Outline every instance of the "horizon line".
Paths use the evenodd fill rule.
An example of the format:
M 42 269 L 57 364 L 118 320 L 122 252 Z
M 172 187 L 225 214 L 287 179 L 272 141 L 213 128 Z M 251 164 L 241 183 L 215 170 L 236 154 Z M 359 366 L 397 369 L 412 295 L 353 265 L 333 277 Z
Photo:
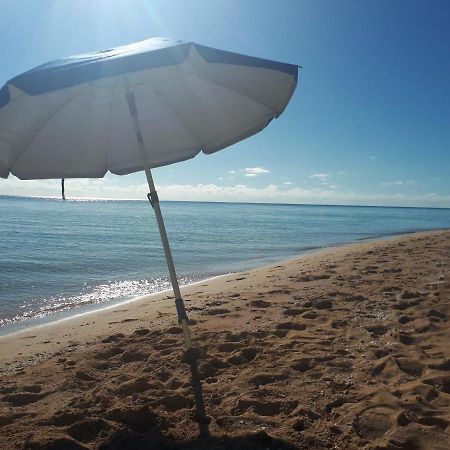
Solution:
M 431 209 L 448 210 L 450 207 L 440 206 L 412 206 L 390 205 L 376 205 L 354 204 L 302 203 L 264 202 L 240 201 L 203 200 L 160 200 L 160 202 L 171 202 L 194 203 L 208 203 L 231 204 L 265 205 L 291 206 L 336 207 L 357 207 L 380 208 L 393 208 L 416 209 Z M 0 197 L 5 197 L 31 199 L 42 200 L 73 201 L 113 201 L 117 202 L 124 201 L 148 202 L 148 200 L 143 198 L 136 199 L 134 198 L 125 199 L 117 198 L 101 198 L 79 197 L 71 197 L 64 200 L 58 196 L 21 195 L 4 194 L 0 194 Z

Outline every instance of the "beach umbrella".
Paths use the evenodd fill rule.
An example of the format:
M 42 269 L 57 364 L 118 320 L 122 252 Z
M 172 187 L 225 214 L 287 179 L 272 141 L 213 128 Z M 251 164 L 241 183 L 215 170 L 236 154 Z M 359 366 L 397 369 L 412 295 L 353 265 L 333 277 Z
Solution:
M 261 131 L 284 111 L 297 85 L 298 66 L 215 49 L 194 43 L 161 38 L 155 38 L 125 46 L 56 60 L 37 67 L 8 81 L 0 90 L 0 177 L 7 178 L 11 173 L 20 179 L 102 178 L 108 171 L 120 175 L 145 170 L 149 188 L 148 198 L 155 212 L 175 299 L 175 305 L 183 332 L 186 350 L 185 357 L 191 366 L 192 380 L 201 432 L 207 434 L 207 423 L 197 366 L 197 357 L 192 345 L 187 316 L 179 286 L 151 169 L 189 159 L 200 153 L 212 154 Z

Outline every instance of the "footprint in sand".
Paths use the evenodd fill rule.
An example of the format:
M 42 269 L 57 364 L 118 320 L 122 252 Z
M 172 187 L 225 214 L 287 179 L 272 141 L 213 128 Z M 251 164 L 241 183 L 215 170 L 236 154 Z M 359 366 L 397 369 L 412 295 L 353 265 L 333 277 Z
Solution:
M 88 382 L 95 381 L 95 377 L 94 377 L 88 373 L 83 371 L 77 371 L 75 374 L 75 376 L 78 380 Z
M 412 345 L 416 343 L 416 338 L 406 333 L 399 333 L 398 336 L 399 341 L 403 344 L 406 345 Z
M 73 424 L 68 428 L 67 433 L 72 437 L 78 441 L 85 443 L 93 441 L 101 432 L 105 433 L 109 431 L 111 427 L 108 422 L 100 418 L 87 418 Z M 67 446 L 69 447 L 64 448 L 77 448 Z
M 331 327 L 335 329 L 343 328 L 349 325 L 348 321 L 339 319 L 336 319 L 331 322 Z
M 246 412 L 250 408 L 257 414 L 261 416 L 273 416 L 278 415 L 282 412 L 289 414 L 297 407 L 298 403 L 297 401 L 284 402 L 276 401 L 266 401 L 256 400 L 249 398 L 240 398 L 238 402 L 237 406 L 234 412 L 238 414 Z
M 120 340 L 121 339 L 125 338 L 125 335 L 122 333 L 116 333 L 118 334 L 111 335 L 100 341 L 103 343 L 107 343 L 116 342 Z
M 389 350 L 382 348 L 376 348 L 378 349 L 374 349 L 373 352 L 376 358 L 379 359 L 385 357 L 389 354 Z
M 43 388 L 41 385 L 37 384 L 32 384 L 34 385 L 27 385 L 22 387 L 22 390 L 26 392 L 39 393 L 41 392 Z
M 134 331 L 133 335 L 139 336 L 139 337 L 148 335 L 150 332 L 150 330 L 146 328 L 139 328 Z
M 147 405 L 143 406 L 133 407 L 131 406 L 127 407 L 115 408 L 107 412 L 107 419 L 121 424 L 135 432 L 140 433 L 146 432 L 151 429 L 160 424 L 160 417 Z
M 254 360 L 258 354 L 259 354 L 261 349 L 254 347 L 248 347 L 246 348 L 245 348 L 241 351 L 240 356 L 241 356 L 249 362 Z
M 401 294 L 401 298 L 406 300 L 411 299 L 419 298 L 420 297 L 420 293 L 416 292 L 405 291 Z
M 446 371 L 450 371 L 450 359 L 448 359 L 436 364 L 431 364 L 430 363 L 429 368 L 436 370 Z
M 438 310 L 434 309 L 430 309 L 427 315 L 430 319 L 430 320 L 434 320 L 438 321 L 440 320 L 447 321 L 448 318 L 446 314 Z
M 139 350 L 133 349 L 129 349 L 131 350 L 127 350 L 121 354 L 121 357 L 122 361 L 126 363 L 139 361 L 143 361 L 148 359 L 149 354 L 145 352 Z
M 373 407 L 369 408 L 359 413 L 353 422 L 353 426 L 358 436 L 364 439 L 372 440 L 380 438 L 386 435 L 394 425 L 396 421 L 396 417 L 398 414 L 398 409 L 391 407 L 387 406 Z
M 242 343 L 234 342 L 225 342 L 227 343 L 222 343 L 217 346 L 217 350 L 222 353 L 230 353 L 235 350 L 243 347 L 243 345 Z
M 118 386 L 117 391 L 119 394 L 127 396 L 130 395 L 143 392 L 149 389 L 148 376 L 143 376 L 145 377 L 141 377 L 127 381 L 122 383 Z
M 171 327 L 166 330 L 167 334 L 177 335 L 182 333 L 182 328 L 178 326 L 175 326 Z
M 387 333 L 388 331 L 388 327 L 382 324 L 377 324 L 379 323 L 375 324 L 374 324 L 366 326 L 367 331 L 373 336 L 377 336 L 378 337 L 383 335 Z
M 405 357 L 401 357 L 396 359 L 396 362 L 398 366 L 401 370 L 409 375 L 416 377 L 417 377 L 421 376 L 423 369 L 423 365 L 418 361 L 411 358 Z
M 284 323 L 280 323 L 276 326 L 277 330 L 289 330 L 302 331 L 306 329 L 307 325 L 302 323 L 292 322 L 282 322 Z
M 312 305 L 315 309 L 323 310 L 327 310 L 332 308 L 333 305 L 332 300 L 324 298 L 318 298 L 313 300 Z
M 418 397 L 422 398 L 429 402 L 434 400 L 440 396 L 439 391 L 434 387 L 424 383 L 420 383 L 415 385 L 414 385 L 412 389 L 403 394 L 400 395 L 400 399 L 402 395 L 406 396 L 409 393 L 412 397 L 412 401 L 416 401 Z
M 259 300 L 254 300 L 248 303 L 247 306 L 261 308 L 267 308 L 271 306 L 271 303 L 261 299 L 257 299 Z
M 49 395 L 49 392 L 40 393 L 26 392 L 21 392 L 17 393 L 13 393 L 5 395 L 0 400 L 10 403 L 14 407 L 19 407 L 34 403 L 40 400 Z
M 283 313 L 284 315 L 289 316 L 297 316 L 302 314 L 307 311 L 306 310 L 305 308 L 288 308 L 283 311 Z
M 410 322 L 415 320 L 416 318 L 413 316 L 412 316 L 403 315 L 398 318 L 398 322 L 401 324 L 406 324 Z
M 291 365 L 291 367 L 295 370 L 299 372 L 305 372 L 315 367 L 316 363 L 315 359 L 310 357 L 304 357 L 302 358 L 301 358 Z
M 125 351 L 123 348 L 114 346 L 106 349 L 103 351 L 98 352 L 94 357 L 96 359 L 109 359 L 122 353 Z
M 174 395 L 169 395 L 162 398 L 156 400 L 152 402 L 152 406 L 157 406 L 155 407 L 161 406 L 165 409 L 170 412 L 174 412 L 183 409 L 190 409 L 193 405 L 193 400 L 189 398 L 183 396 L 179 394 L 172 394 Z

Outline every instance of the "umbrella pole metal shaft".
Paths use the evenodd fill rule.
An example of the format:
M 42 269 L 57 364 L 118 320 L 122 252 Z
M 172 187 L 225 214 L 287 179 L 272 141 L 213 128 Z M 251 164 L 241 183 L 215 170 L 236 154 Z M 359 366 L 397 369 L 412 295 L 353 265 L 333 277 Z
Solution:
M 190 349 L 192 345 L 190 333 L 188 326 L 188 320 L 183 300 L 181 294 L 170 247 L 156 189 L 147 157 L 144 143 L 133 92 L 128 92 L 125 94 L 128 105 L 137 140 L 142 162 L 143 162 L 146 176 L 150 192 L 148 195 L 149 200 L 154 210 L 164 251 L 170 278 L 175 298 L 175 302 L 179 320 L 181 324 L 183 332 L 186 349 Z
M 198 356 L 196 350 L 192 345 L 191 337 L 188 325 L 188 319 L 179 286 L 169 243 L 161 210 L 157 193 L 148 161 L 139 121 L 135 102 L 134 93 L 128 91 L 125 95 L 135 131 L 139 149 L 144 167 L 149 189 L 148 198 L 155 212 L 160 235 L 165 255 L 171 282 L 175 298 L 175 303 L 180 324 L 181 324 L 184 338 L 184 344 L 186 349 L 185 360 L 190 365 L 191 375 L 191 383 L 194 393 L 196 412 L 196 419 L 198 423 L 201 436 L 207 438 L 210 436 L 208 427 L 210 420 L 207 415 L 204 403 L 202 386 L 197 364 Z
M 167 263 L 171 283 L 173 289 L 178 316 L 182 327 L 186 349 L 188 349 L 192 347 L 190 332 L 188 326 L 188 320 L 178 282 L 174 264 L 168 239 L 163 218 L 161 211 L 157 194 L 150 169 L 145 170 L 150 191 L 149 198 L 154 209 L 162 243 Z

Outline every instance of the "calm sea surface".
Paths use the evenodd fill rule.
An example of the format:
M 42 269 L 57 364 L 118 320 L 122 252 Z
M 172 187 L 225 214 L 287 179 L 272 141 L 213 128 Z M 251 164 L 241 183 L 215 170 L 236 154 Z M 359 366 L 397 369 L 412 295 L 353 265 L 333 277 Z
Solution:
M 138 296 L 168 288 L 167 270 L 154 215 L 149 203 L 141 201 L 63 201 L 52 199 L 8 197 L 0 195 L 0 335 L 48 321 L 106 306 Z M 295 256 L 319 248 L 353 242 L 360 240 L 421 230 L 450 228 L 450 209 L 358 207 L 170 202 L 162 202 L 162 208 L 177 270 L 181 283 L 185 284 L 228 272 L 242 270 Z

